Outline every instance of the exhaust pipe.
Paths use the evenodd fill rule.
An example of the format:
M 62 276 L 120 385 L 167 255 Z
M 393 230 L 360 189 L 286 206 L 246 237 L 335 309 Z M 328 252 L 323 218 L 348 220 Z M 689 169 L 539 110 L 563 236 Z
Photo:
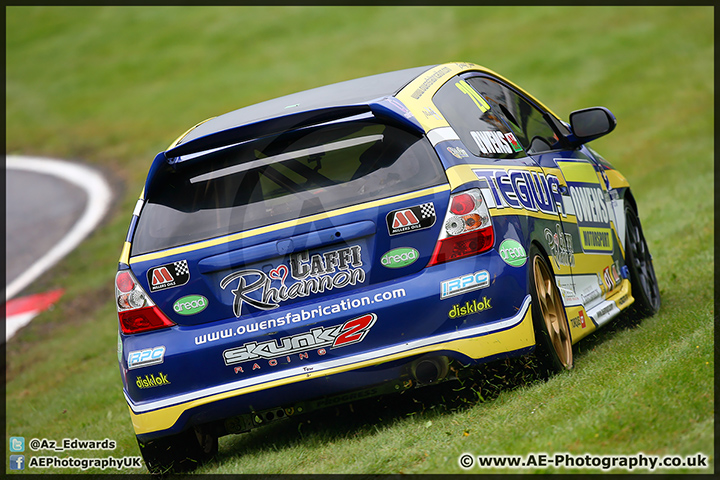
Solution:
M 419 359 L 412 363 L 410 370 L 413 377 L 419 385 L 429 385 L 438 383 L 447 377 L 449 370 L 449 358 L 445 356 L 435 356 L 433 357 L 424 357 Z

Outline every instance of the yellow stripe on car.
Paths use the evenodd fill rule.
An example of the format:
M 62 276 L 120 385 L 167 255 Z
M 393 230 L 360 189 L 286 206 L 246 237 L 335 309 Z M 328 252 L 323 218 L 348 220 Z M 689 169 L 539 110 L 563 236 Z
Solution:
M 308 380 L 342 373 L 426 353 L 438 351 L 454 351 L 475 359 L 480 359 L 511 351 L 529 347 L 535 344 L 535 339 L 530 308 L 528 307 L 522 319 L 515 327 L 478 337 L 466 338 L 430 345 L 343 366 L 314 372 L 309 372 L 269 382 L 261 382 L 251 386 L 196 399 L 183 403 L 144 413 L 136 413 L 129 407 L 134 428 L 137 435 L 169 429 L 173 426 L 184 412 L 195 407 L 242 395 Z
M 254 229 L 246 232 L 242 232 L 171 249 L 132 257 L 129 262 L 133 264 L 140 262 L 159 259 L 174 255 L 185 253 L 259 235 L 269 232 L 297 226 L 328 218 L 399 202 L 439 193 L 450 190 L 447 184 L 418 191 L 387 198 L 314 215 Z

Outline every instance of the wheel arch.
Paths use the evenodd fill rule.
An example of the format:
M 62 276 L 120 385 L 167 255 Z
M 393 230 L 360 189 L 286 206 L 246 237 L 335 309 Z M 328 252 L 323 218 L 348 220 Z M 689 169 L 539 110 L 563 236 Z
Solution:
M 638 206 L 633 194 L 632 193 L 630 189 L 631 188 L 627 188 L 622 196 L 623 200 L 624 200 L 628 203 L 629 203 L 636 213 L 638 213 Z
M 574 342 L 569 323 L 568 308 L 557 283 L 557 274 L 553 263 L 550 259 L 546 249 L 542 243 L 533 239 L 528 246 L 528 259 L 526 272 L 528 277 L 528 292 L 532 300 L 531 313 L 535 336 L 535 351 L 543 377 L 563 369 L 572 369 L 574 361 L 573 362 L 572 346 Z M 559 310 L 555 311 L 564 318 L 560 321 L 565 325 L 564 333 L 569 340 L 569 352 L 565 358 L 569 358 L 569 367 L 558 363 L 557 353 L 552 353 L 552 341 L 547 340 L 549 328 L 543 314 L 539 314 L 539 307 L 540 303 L 536 306 L 535 279 L 534 260 L 535 252 L 541 258 L 549 275 L 551 275 L 556 297 L 559 302 Z M 543 329 L 543 322 L 546 323 Z

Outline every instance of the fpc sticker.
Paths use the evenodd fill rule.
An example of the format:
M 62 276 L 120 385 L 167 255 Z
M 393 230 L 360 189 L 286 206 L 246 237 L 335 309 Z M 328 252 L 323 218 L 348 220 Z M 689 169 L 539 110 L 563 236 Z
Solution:
M 490 285 L 490 279 L 489 272 L 485 270 L 481 270 L 472 274 L 468 274 L 441 282 L 441 299 L 443 299 L 459 295 L 486 287 Z
M 129 352 L 128 357 L 128 369 L 131 369 L 149 366 L 163 363 L 164 360 L 165 346 L 159 346 L 142 350 Z

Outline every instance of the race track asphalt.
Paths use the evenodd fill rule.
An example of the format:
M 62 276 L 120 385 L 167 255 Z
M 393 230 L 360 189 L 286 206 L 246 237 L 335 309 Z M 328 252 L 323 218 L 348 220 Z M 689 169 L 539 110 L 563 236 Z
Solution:
M 6 156 L 6 292 L 6 340 L 29 320 L 25 314 L 15 320 L 10 312 L 17 310 L 14 297 L 80 244 L 83 239 L 96 227 L 108 209 L 112 198 L 110 186 L 100 173 L 93 169 L 76 163 L 44 158 L 13 156 Z M 24 300 L 23 305 L 30 303 Z

